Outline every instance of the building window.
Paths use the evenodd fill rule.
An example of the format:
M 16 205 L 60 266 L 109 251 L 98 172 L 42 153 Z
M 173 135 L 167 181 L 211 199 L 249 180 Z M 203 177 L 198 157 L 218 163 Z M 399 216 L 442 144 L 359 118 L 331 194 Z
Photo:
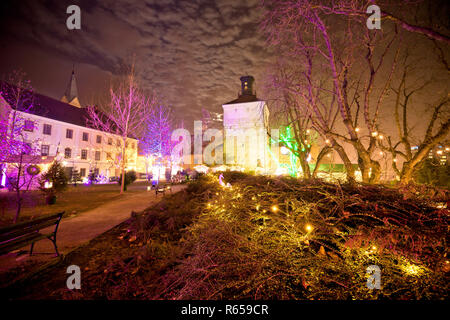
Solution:
M 89 139 L 89 133 L 85 132 L 83 132 L 82 137 L 83 142 L 84 141 L 88 141 Z
M 22 154 L 30 155 L 32 152 L 32 144 L 27 142 L 25 142 L 22 146 Z
M 87 151 L 88 150 L 84 149 L 82 150 L 81 151 L 81 159 L 83 160 L 87 160 Z
M 112 138 L 108 138 L 108 145 L 112 145 Z
M 117 146 L 120 147 L 121 147 L 121 143 L 120 139 L 117 139 Z
M 86 175 L 86 168 L 80 168 L 80 175 L 81 177 L 85 177 Z
M 65 148 L 64 153 L 64 155 L 66 159 L 71 158 L 71 149 L 69 148 Z
M 48 156 L 49 154 L 49 145 L 41 145 L 41 155 L 44 156 Z
M 24 126 L 24 130 L 26 131 L 33 132 L 34 128 L 34 122 L 30 120 L 25 120 Z
M 112 157 L 110 152 L 109 152 L 106 154 L 107 160 L 112 160 Z
M 51 132 L 52 126 L 48 124 L 44 124 L 43 127 L 43 134 L 47 135 L 51 135 Z
M 96 141 L 97 143 L 101 143 L 102 141 L 102 137 L 99 135 L 96 136 Z
M 66 138 L 68 139 L 72 139 L 73 137 L 73 130 L 71 129 L 66 129 Z
M 95 159 L 96 161 L 100 161 L 101 157 L 101 155 L 100 151 L 95 151 Z
M 97 176 L 99 175 L 99 168 L 95 168 L 94 171 L 94 175 Z

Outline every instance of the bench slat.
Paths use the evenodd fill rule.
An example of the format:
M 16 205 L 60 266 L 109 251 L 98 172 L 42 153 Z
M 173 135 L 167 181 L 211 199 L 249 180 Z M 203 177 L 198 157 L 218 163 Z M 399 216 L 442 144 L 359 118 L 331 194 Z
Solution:
M 18 238 L 11 241 L 0 244 L 0 254 L 8 253 L 9 252 L 16 249 L 23 247 L 32 242 L 35 241 L 42 239 L 47 238 L 47 236 L 36 232 L 34 234 L 30 234 L 23 237 Z
M 0 228 L 0 234 L 3 234 L 11 231 L 25 228 L 25 227 L 34 225 L 50 220 L 54 219 L 56 220 L 57 219 L 65 213 L 63 212 L 58 212 L 60 213 L 46 215 L 32 220 L 19 223 L 13 225 Z
M 55 238 L 57 229 L 64 212 L 54 214 L 50 214 L 33 220 L 20 223 L 11 226 L 0 228 L 0 256 L 11 251 L 25 246 L 29 244 L 45 238 L 48 238 L 52 240 L 55 247 L 56 254 L 59 255 L 56 244 L 56 239 L 51 237 L 54 236 Z M 47 234 L 43 234 L 37 231 L 53 225 L 55 225 L 55 228 L 53 232 Z
M 24 235 L 31 233 L 33 233 L 37 231 L 56 224 L 56 223 L 58 219 L 53 219 L 55 220 L 50 220 L 42 223 L 18 230 L 15 230 L 11 232 L 3 234 L 0 234 L 0 243 L 9 239 L 11 239 Z

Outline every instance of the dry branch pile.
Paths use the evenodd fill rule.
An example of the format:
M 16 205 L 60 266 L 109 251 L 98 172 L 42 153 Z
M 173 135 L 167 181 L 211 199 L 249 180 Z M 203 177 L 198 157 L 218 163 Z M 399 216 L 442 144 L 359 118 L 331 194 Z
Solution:
M 87 265 L 83 272 L 83 289 L 76 293 L 66 289 L 53 290 L 50 297 L 68 299 L 396 299 L 448 299 L 449 266 L 447 254 L 447 243 L 449 210 L 433 208 L 431 201 L 413 192 L 400 191 L 379 186 L 332 184 L 317 180 L 305 181 L 288 178 L 274 178 L 227 172 L 224 179 L 232 188 L 221 186 L 216 175 L 207 175 L 192 183 L 183 191 L 167 197 L 141 214 L 134 215 L 127 223 L 106 234 L 77 254 L 67 258 L 67 264 Z M 366 269 L 371 265 L 377 265 L 381 270 L 381 289 L 368 290 Z
M 278 179 L 230 173 L 225 176 L 225 181 L 232 184 L 231 188 L 219 186 L 217 176 L 206 176 L 188 187 L 189 200 L 177 215 L 168 216 L 163 212 L 146 215 L 136 221 L 135 229 L 138 238 L 147 243 L 143 259 L 153 256 L 155 262 L 170 255 L 170 263 L 165 262 L 156 283 L 152 283 L 152 289 L 141 292 L 143 297 L 165 299 L 240 299 L 245 298 L 270 299 L 438 299 L 447 297 L 449 268 L 446 242 L 449 215 L 447 209 L 437 209 L 418 199 L 406 198 L 395 190 L 379 186 L 329 184 L 321 181 L 303 181 L 287 178 Z M 382 290 L 368 290 L 366 268 L 374 264 L 381 268 Z M 180 234 L 174 230 L 187 226 Z

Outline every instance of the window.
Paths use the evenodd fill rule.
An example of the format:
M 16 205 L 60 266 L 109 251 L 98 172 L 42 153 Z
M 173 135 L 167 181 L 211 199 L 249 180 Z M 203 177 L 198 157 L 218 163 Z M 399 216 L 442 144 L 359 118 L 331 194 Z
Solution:
M 72 139 L 73 137 L 73 130 L 71 129 L 66 129 L 66 138 L 68 139 Z
M 94 175 L 97 176 L 99 175 L 99 168 L 95 168 L 94 171 Z
M 95 159 L 96 161 L 100 161 L 101 157 L 101 155 L 100 151 L 95 151 Z
M 110 152 L 109 152 L 106 154 L 107 160 L 112 160 L 112 157 Z
M 43 134 L 47 135 L 51 135 L 51 132 L 52 126 L 48 124 L 44 124 L 43 127 Z
M 86 160 L 87 158 L 87 151 L 88 150 L 85 149 L 81 150 L 81 158 L 82 160 Z
M 81 177 L 85 177 L 86 175 L 86 168 L 80 168 L 80 175 Z
M 120 139 L 117 139 L 117 146 L 120 147 L 121 147 L 121 143 Z
M 108 145 L 112 145 L 112 138 L 108 138 Z
M 26 154 L 27 155 L 31 154 L 32 150 L 32 144 L 27 142 L 25 142 L 22 146 L 22 154 Z
M 24 132 L 25 131 L 33 132 L 34 128 L 34 122 L 30 120 L 25 120 L 24 128 Z
M 88 141 L 89 139 L 89 133 L 85 132 L 83 132 L 82 137 L 83 142 L 84 141 Z
M 71 158 L 71 149 L 69 148 L 65 148 L 64 153 L 64 155 L 66 159 Z
M 99 135 L 96 136 L 96 141 L 97 143 L 101 143 L 102 141 L 102 137 Z
M 49 154 L 49 145 L 41 145 L 41 155 L 44 156 L 48 156 Z

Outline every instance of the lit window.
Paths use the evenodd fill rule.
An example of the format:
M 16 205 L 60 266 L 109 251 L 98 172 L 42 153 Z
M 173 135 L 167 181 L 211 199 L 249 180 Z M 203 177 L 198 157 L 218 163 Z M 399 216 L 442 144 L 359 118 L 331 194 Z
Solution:
M 71 158 L 71 151 L 73 151 L 69 148 L 65 148 L 64 153 L 64 155 L 66 159 Z
M 47 135 L 51 135 L 51 132 L 52 126 L 48 124 L 44 124 L 43 127 L 43 134 Z
M 34 122 L 30 120 L 25 120 L 24 129 L 26 131 L 33 132 L 34 128 Z
M 41 148 L 41 155 L 44 156 L 48 156 L 49 154 L 49 145 L 42 145 Z

